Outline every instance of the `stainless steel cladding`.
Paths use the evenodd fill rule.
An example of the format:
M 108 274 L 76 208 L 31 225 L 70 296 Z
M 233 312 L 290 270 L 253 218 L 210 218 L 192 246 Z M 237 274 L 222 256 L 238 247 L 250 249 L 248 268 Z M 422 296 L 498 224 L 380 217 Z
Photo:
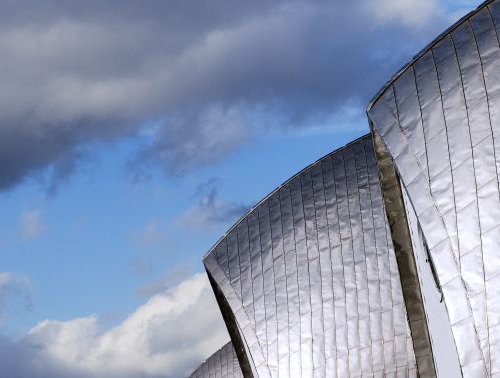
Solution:
M 205 257 L 204 262 L 241 363 L 248 367 L 244 376 L 271 377 L 356 377 L 365 376 L 384 377 L 417 376 L 416 365 L 397 265 L 381 194 L 372 137 L 366 136 L 327 156 L 305 169 L 280 187 L 254 208 L 231 229 Z
M 221 378 L 243 378 L 243 375 L 239 365 L 235 351 L 231 342 L 229 342 L 211 356 L 191 374 L 190 378 L 210 378 L 214 377 Z
M 422 235 L 435 269 L 437 282 L 441 287 L 460 362 L 462 373 L 465 377 L 500 376 L 500 194 L 498 173 L 500 169 L 500 1 L 489 1 L 452 27 L 421 53 L 388 84 L 372 102 L 368 110 L 372 129 L 378 141 L 376 150 L 387 151 L 415 212 Z

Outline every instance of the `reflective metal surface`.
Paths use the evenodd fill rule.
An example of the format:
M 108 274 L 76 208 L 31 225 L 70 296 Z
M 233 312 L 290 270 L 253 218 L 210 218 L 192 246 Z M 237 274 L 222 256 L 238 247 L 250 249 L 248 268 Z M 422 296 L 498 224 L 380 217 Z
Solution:
M 397 265 L 381 194 L 372 138 L 367 136 L 325 157 L 299 173 L 267 197 L 235 225 L 205 257 L 204 263 L 221 306 L 232 338 L 245 346 L 240 351 L 251 367 L 251 373 L 245 375 L 263 377 L 417 377 L 416 366 Z
M 243 377 L 237 358 L 235 351 L 231 342 L 229 342 L 211 356 L 191 374 L 190 378 L 238 378 Z
M 416 255 L 412 242 L 411 229 L 405 208 L 400 183 L 389 155 L 385 149 L 381 148 L 380 136 L 374 131 L 375 155 L 378 163 L 380 182 L 384 200 L 386 212 L 390 228 L 400 275 L 402 288 L 407 310 L 418 370 L 420 376 L 428 378 L 436 376 L 436 372 L 424 303 L 422 289 L 418 277 Z
M 419 55 L 388 84 L 373 101 L 368 110 L 371 126 L 381 137 L 376 149 L 385 149 L 393 161 L 402 184 L 414 209 L 441 286 L 464 377 L 500 376 L 500 195 L 498 174 L 500 161 L 500 47 L 498 34 L 500 30 L 500 1 L 492 1 L 484 4 L 446 32 Z
M 448 317 L 437 277 L 435 273 L 428 249 L 425 244 L 421 229 L 418 224 L 417 218 L 413 208 L 409 201 L 407 193 L 403 190 L 402 192 L 413 249 L 418 275 L 418 281 L 421 287 L 421 291 L 428 331 L 432 336 L 431 341 L 432 356 L 434 360 L 436 377 L 440 378 L 461 377 L 462 375 L 457 350 L 451 329 L 448 325 Z M 422 377 L 426 376 L 421 369 L 419 363 L 419 357 L 417 357 L 417 366 Z M 412 336 L 415 346 L 416 336 L 412 331 Z

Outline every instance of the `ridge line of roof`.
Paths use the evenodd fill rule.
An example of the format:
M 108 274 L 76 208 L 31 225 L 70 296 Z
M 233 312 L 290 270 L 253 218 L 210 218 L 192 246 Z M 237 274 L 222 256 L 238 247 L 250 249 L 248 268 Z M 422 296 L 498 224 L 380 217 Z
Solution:
M 320 163 L 331 155 L 338 152 L 348 148 L 352 145 L 370 137 L 371 137 L 371 133 L 367 133 L 334 150 L 323 156 L 314 162 L 308 165 L 293 175 L 269 193 L 256 203 L 229 228 L 214 244 L 203 256 L 202 260 L 204 261 L 207 257 L 228 235 L 231 232 L 245 219 L 259 207 L 263 203 L 267 200 L 280 189 L 284 186 L 288 184 L 294 179 L 309 169 Z
M 372 107 L 393 83 L 410 67 L 434 46 L 442 40 L 449 34 L 451 33 L 466 20 L 472 17 L 480 11 L 496 0 L 485 0 L 476 7 L 446 29 L 435 38 L 399 69 L 376 93 L 369 102 L 366 108 L 366 112 L 368 113 Z

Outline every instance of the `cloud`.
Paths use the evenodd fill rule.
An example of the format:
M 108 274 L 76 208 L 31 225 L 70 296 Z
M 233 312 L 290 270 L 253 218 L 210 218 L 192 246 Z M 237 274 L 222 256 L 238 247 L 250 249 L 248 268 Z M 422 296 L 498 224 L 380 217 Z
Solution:
M 250 135 L 246 121 L 238 109 L 222 109 L 218 107 L 209 107 L 211 108 L 196 111 L 192 114 L 186 114 L 173 118 L 166 124 L 161 124 L 153 135 L 155 136 L 153 143 L 141 152 L 134 161 L 140 165 L 151 163 L 162 164 L 170 173 L 180 174 L 194 167 L 205 165 L 216 162 L 234 151 L 250 139 Z
M 195 274 L 174 287 L 152 297 L 117 326 L 110 329 L 103 329 L 98 316 L 94 315 L 65 321 L 45 320 L 40 322 L 34 327 L 19 341 L 0 336 L 0 361 L 3 375 L 11 377 L 65 377 L 69 378 L 82 377 L 165 377 L 163 378 L 186 376 L 214 351 L 228 341 L 228 336 L 208 281 L 205 274 Z
M 0 272 L 0 320 L 5 320 L 11 312 L 19 309 L 28 310 L 32 308 L 34 304 L 33 299 L 32 285 L 28 278 L 22 275 L 16 274 L 9 272 Z
M 26 240 L 31 240 L 37 238 L 47 231 L 48 227 L 45 223 L 43 219 L 43 211 L 39 209 L 33 209 L 35 210 L 27 211 L 22 213 L 20 219 L 20 225 L 22 237 Z
M 0 18 L 0 70 L 5 73 L 0 91 L 0 190 L 5 190 L 40 172 L 50 171 L 49 190 L 54 191 L 58 181 L 67 179 L 94 146 L 102 146 L 125 137 L 146 136 L 142 150 L 137 157 L 129 157 L 137 164 L 158 164 L 171 173 L 180 173 L 223 159 L 236 150 L 257 132 L 273 127 L 306 127 L 325 123 L 348 103 L 364 104 L 395 70 L 448 22 L 436 0 L 394 2 L 367 0 L 355 3 L 317 0 L 306 3 L 298 0 L 237 2 L 209 0 L 196 2 L 147 0 L 140 3 L 130 0 L 120 2 L 119 12 L 112 0 L 76 2 L 27 0 L 24 4 L 3 0 Z
M 187 210 L 175 219 L 174 224 L 178 227 L 184 228 L 189 230 L 210 228 L 216 225 L 235 221 L 249 210 L 250 206 L 220 199 L 216 188 L 212 186 L 206 194 L 202 195 L 197 205 Z
M 432 0 L 400 0 L 396 1 L 386 0 L 374 0 L 369 2 L 368 10 L 375 16 L 375 20 L 383 24 L 391 22 L 401 25 L 407 25 L 411 27 L 422 27 L 428 24 L 429 22 L 440 10 L 436 1 Z

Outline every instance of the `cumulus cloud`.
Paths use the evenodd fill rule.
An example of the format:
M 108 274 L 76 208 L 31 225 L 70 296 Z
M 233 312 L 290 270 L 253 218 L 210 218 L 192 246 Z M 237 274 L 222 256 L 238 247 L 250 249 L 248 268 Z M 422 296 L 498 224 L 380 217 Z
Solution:
M 92 146 L 140 134 L 149 136 L 137 158 L 131 161 L 159 164 L 172 173 L 180 173 L 224 158 L 248 140 L 257 128 L 261 132 L 268 127 L 305 127 L 322 123 L 353 100 L 363 105 L 396 68 L 448 22 L 434 0 L 393 2 L 365 0 L 356 3 L 318 0 L 307 2 L 295 0 L 238 2 L 207 0 L 197 2 L 148 0 L 140 2 L 125 0 L 118 5 L 112 0 L 66 2 L 58 0 L 47 2 L 32 0 L 22 3 L 3 0 L 0 18 L 0 70 L 5 73 L 0 90 L 0 190 L 6 190 L 35 173 L 49 171 L 54 182 L 68 177 Z
M 43 211 L 40 209 L 35 209 L 30 211 L 26 211 L 21 214 L 20 221 L 20 225 L 22 237 L 26 240 L 31 240 L 37 238 L 47 231 L 48 227 L 45 223 L 43 219 Z
M 64 377 L 68 378 L 83 377 L 162 377 L 166 378 L 186 376 L 218 347 L 223 345 L 229 338 L 209 284 L 205 274 L 196 274 L 182 282 L 177 286 L 155 295 L 118 325 L 110 329 L 103 329 L 96 315 L 64 321 L 48 320 L 41 321 L 20 340 L 14 340 L 0 336 L 0 361 L 2 365 L 2 374 L 11 377 Z

